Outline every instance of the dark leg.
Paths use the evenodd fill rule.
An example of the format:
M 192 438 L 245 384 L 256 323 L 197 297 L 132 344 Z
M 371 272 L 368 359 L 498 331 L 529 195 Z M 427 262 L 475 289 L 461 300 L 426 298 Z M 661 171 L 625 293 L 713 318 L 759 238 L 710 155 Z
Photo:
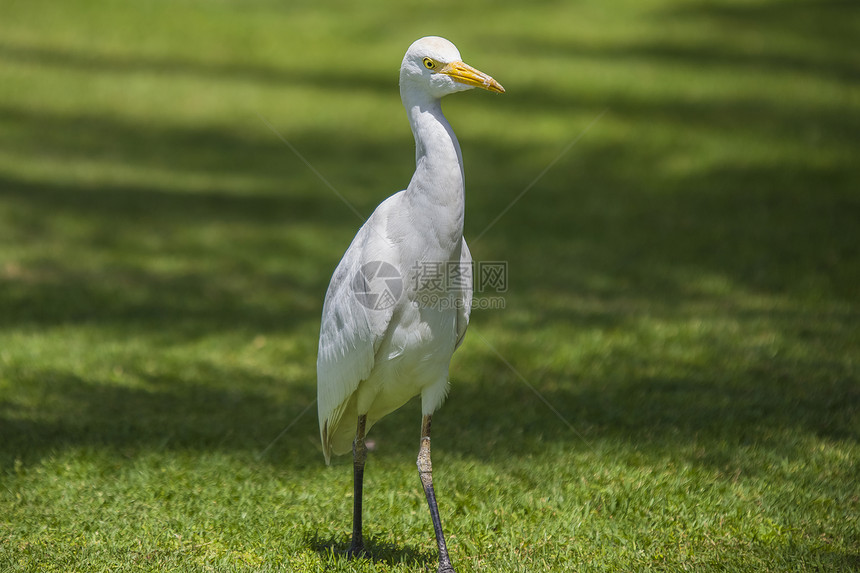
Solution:
M 422 422 L 422 427 L 420 447 L 417 462 L 418 470 L 430 511 L 439 553 L 439 562 L 438 573 L 455 573 L 450 561 L 443 533 L 432 481 L 432 468 L 430 452 L 430 439 L 431 415 L 424 415 Z
M 347 554 L 350 558 L 364 554 L 364 548 L 362 532 L 362 505 L 363 477 L 367 451 L 365 443 L 365 432 L 366 416 L 362 415 L 358 417 L 356 436 L 353 446 L 354 466 L 354 503 L 353 526 L 352 541 Z

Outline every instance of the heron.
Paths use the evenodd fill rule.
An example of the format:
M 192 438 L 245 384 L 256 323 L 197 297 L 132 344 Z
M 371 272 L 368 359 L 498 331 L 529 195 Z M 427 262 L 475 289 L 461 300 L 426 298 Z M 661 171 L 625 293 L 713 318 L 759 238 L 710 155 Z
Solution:
M 416 168 L 407 188 L 382 201 L 361 227 L 333 273 L 324 301 L 317 363 L 320 436 L 327 465 L 333 455 L 352 453 L 354 486 L 353 528 L 348 557 L 365 553 L 362 531 L 362 494 L 367 448 L 366 435 L 377 421 L 420 394 L 422 415 L 417 468 L 429 508 L 438 549 L 440 573 L 453 573 L 433 488 L 430 440 L 432 415 L 448 395 L 450 359 L 463 340 L 469 321 L 472 296 L 471 254 L 463 237 L 465 180 L 461 150 L 452 128 L 442 113 L 440 100 L 444 96 L 476 87 L 502 94 L 505 88 L 490 76 L 464 63 L 455 45 L 442 37 L 428 36 L 413 42 L 402 60 L 399 79 L 400 93 L 415 140 Z

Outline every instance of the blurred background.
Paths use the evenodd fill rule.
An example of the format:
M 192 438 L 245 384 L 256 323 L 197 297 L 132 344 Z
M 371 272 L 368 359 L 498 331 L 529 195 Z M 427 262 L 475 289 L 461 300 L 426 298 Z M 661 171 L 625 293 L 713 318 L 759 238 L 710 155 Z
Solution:
M 860 436 L 860 286 L 860 11 L 856 2 L 799 0 L 679 0 L 543 2 L 316 2 L 261 0 L 2 0 L 0 22 L 0 398 L 1 552 L 9 562 L 80 563 L 83 555 L 112 567 L 125 563 L 104 547 L 137 547 L 158 566 L 206 562 L 213 550 L 230 565 L 268 562 L 267 551 L 312 564 L 349 532 L 348 502 L 328 494 L 349 491 L 348 459 L 333 473 L 322 466 L 313 402 L 319 314 L 330 275 L 361 222 L 339 196 L 365 217 L 387 196 L 406 186 L 414 168 L 414 144 L 398 93 L 398 70 L 405 48 L 422 35 L 441 35 L 456 43 L 465 61 L 498 79 L 508 92 L 500 97 L 476 90 L 445 99 L 444 109 L 461 142 L 467 177 L 466 237 L 476 260 L 508 263 L 504 309 L 475 311 L 469 338 L 453 361 L 451 398 L 438 416 L 439 463 L 449 463 L 448 511 L 469 513 L 476 522 L 459 532 L 452 516 L 454 554 L 467 570 L 507 570 L 500 562 L 467 560 L 488 551 L 493 510 L 475 505 L 493 479 L 518 493 L 556 483 L 534 503 L 560 513 L 555 540 L 546 538 L 541 513 L 501 520 L 499 528 L 533 548 L 515 557 L 529 571 L 549 555 L 583 555 L 620 570 L 653 563 L 718 563 L 736 553 L 737 563 L 807 562 L 838 569 L 858 559 L 857 441 Z M 392 562 L 418 560 L 432 547 L 411 460 L 418 441 L 419 407 L 413 403 L 375 427 L 377 483 L 400 479 L 419 513 L 377 538 L 377 548 L 391 542 Z M 586 483 L 622 500 L 637 496 L 612 489 L 646 469 L 654 477 L 669 466 L 693 471 L 707 493 L 664 477 L 683 507 L 733 508 L 707 527 L 677 508 L 689 545 L 679 545 L 675 529 L 646 512 L 624 524 Z M 169 491 L 183 482 L 202 484 L 196 498 L 212 501 L 230 489 L 237 504 L 271 503 L 299 532 L 264 550 L 238 535 L 220 540 L 204 523 L 233 523 L 198 499 L 179 509 L 141 492 Z M 567 517 L 573 506 L 584 509 L 592 528 L 643 541 L 604 555 L 600 541 Z M 731 477 L 753 493 L 728 499 L 712 486 Z M 117 536 L 98 549 L 98 532 L 96 522 Z M 497 502 L 514 513 L 527 502 L 514 497 Z M 95 503 L 95 490 L 112 492 L 112 504 Z M 255 478 L 265 493 L 242 491 Z M 241 529 L 263 535 L 271 523 Z

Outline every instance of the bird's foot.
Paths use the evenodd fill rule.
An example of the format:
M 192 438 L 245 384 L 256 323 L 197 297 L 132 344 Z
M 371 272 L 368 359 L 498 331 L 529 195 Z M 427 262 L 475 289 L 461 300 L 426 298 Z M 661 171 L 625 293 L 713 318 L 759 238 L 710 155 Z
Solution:
M 446 560 L 444 561 L 440 561 L 437 571 L 437 573 L 456 573 L 450 562 Z
M 346 554 L 347 558 L 350 559 L 365 557 L 368 555 L 362 543 L 353 543 L 347 551 Z

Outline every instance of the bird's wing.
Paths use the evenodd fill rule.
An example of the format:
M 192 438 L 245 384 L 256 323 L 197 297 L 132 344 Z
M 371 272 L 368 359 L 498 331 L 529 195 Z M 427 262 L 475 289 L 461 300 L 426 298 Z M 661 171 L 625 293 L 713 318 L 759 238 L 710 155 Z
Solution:
M 457 341 L 455 346 L 455 350 L 459 347 L 463 340 L 468 326 L 473 297 L 473 277 L 472 258 L 464 237 L 462 243 L 460 267 L 463 277 L 462 286 L 462 304 L 458 305 L 457 310 Z
M 318 386 L 318 411 L 322 444 L 327 464 L 330 459 L 332 438 L 350 398 L 360 383 L 370 375 L 375 361 L 375 355 L 390 323 L 393 312 L 393 305 L 378 304 L 361 293 L 362 269 L 379 270 L 377 263 L 385 262 L 395 268 L 399 268 L 396 251 L 386 232 L 387 215 L 395 201 L 397 194 L 379 205 L 359 231 L 334 272 L 326 294 L 322 315 L 317 364 Z

